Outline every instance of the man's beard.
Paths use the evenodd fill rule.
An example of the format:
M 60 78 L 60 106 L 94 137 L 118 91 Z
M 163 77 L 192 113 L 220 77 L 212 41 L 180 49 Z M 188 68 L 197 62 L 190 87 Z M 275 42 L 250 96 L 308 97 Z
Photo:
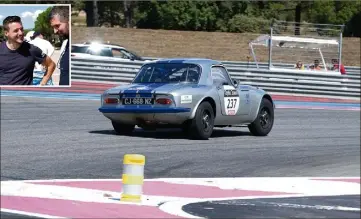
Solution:
M 67 40 L 66 39 L 68 40 L 69 38 L 69 34 L 64 34 L 59 37 L 63 40 Z
M 64 37 L 65 39 L 69 39 L 69 25 L 67 25 L 66 28 L 67 32 L 66 30 L 67 33 L 64 33 Z

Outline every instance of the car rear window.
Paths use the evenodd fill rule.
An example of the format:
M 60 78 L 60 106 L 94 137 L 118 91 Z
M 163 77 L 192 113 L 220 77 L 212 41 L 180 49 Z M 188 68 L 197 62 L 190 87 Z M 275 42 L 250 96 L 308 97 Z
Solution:
M 134 80 L 133 83 L 180 83 L 184 82 L 191 83 L 198 83 L 200 76 L 201 72 L 201 68 L 195 64 L 179 63 L 154 63 L 150 64 L 147 64 L 143 66 Z

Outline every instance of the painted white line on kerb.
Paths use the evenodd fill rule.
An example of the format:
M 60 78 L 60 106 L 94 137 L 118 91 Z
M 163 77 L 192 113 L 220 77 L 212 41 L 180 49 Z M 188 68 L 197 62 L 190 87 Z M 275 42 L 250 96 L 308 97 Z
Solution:
M 180 217 L 189 218 L 204 218 L 202 217 L 198 217 L 194 215 L 188 213 L 182 210 L 183 206 L 187 205 L 188 204 L 200 202 L 205 201 L 207 200 L 188 201 L 182 200 L 180 201 L 174 201 L 166 202 L 163 204 L 159 206 L 159 209 L 166 213 Z
M 298 208 L 308 208 L 320 210 L 331 210 L 348 211 L 360 211 L 360 208 L 356 208 L 340 206 L 332 206 L 314 205 L 304 205 L 298 204 L 284 203 L 266 202 L 265 203 L 267 206 L 268 204 L 280 207 Z M 246 203 L 243 205 L 247 205 L 247 203 Z
M 48 215 L 35 213 L 22 211 L 14 210 L 3 208 L 1 208 L 0 211 L 2 212 L 14 214 L 24 215 L 33 217 L 48 218 L 64 218 L 66 217 L 61 217 Z

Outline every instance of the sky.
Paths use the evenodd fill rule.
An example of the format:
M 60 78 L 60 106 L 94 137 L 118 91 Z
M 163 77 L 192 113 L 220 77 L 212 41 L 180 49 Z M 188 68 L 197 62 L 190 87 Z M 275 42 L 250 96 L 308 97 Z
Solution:
M 0 25 L 2 25 L 3 20 L 8 16 L 12 15 L 16 15 L 21 17 L 24 29 L 30 29 L 34 28 L 36 19 L 39 14 L 44 11 L 49 7 L 52 5 L 38 5 L 40 6 L 34 5 L 25 5 L 21 4 L 23 5 L 14 5 L 8 6 L 4 5 L 0 5 Z

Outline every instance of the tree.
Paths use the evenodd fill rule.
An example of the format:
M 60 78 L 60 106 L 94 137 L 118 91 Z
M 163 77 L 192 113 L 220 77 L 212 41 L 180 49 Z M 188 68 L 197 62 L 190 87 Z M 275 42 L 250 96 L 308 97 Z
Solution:
M 123 8 L 123 4 L 120 2 L 115 1 L 111 2 L 107 2 L 99 1 L 98 4 L 98 15 L 99 19 L 98 26 L 107 26 L 114 27 L 115 25 L 119 26 L 123 26 L 124 20 L 123 22 L 122 16 Z
M 351 37 L 361 37 L 361 30 L 360 26 L 361 20 L 361 9 L 360 12 L 359 12 L 352 17 L 349 22 L 346 23 L 345 29 L 344 36 Z
M 43 12 L 39 14 L 35 22 L 34 32 L 35 31 L 42 33 L 44 36 L 46 38 L 50 40 L 53 34 L 53 30 L 48 20 L 48 17 L 50 13 L 51 9 L 51 7 L 49 7 Z
M 85 11 L 87 15 L 86 18 L 86 22 L 88 27 L 98 26 L 98 2 L 95 0 L 91 1 L 85 1 Z
M 268 24 L 273 19 L 287 21 L 293 21 L 297 24 L 293 26 L 291 30 L 296 35 L 300 34 L 298 24 L 303 22 L 310 23 L 343 24 L 347 24 L 345 30 L 345 34 L 357 34 L 360 29 L 360 25 L 357 25 L 358 16 L 356 16 L 360 11 L 361 5 L 360 1 L 339 1 L 329 0 L 303 1 L 299 0 L 273 1 L 262 0 L 254 1 L 249 0 L 239 1 L 178 1 L 139 1 L 125 0 L 123 1 L 75 0 L 70 2 L 73 9 L 78 10 L 84 9 L 87 14 L 87 26 L 119 26 L 131 28 L 136 25 L 139 28 L 184 30 L 203 31 L 262 32 L 269 28 Z M 13 3 L 15 0 L 0 0 L 0 3 Z M 54 3 L 57 1 L 42 1 L 42 3 Z M 27 3 L 34 3 L 37 1 L 27 1 Z M 22 3 L 26 1 L 17 1 L 17 3 Z M 69 1 L 61 1 L 65 3 L 69 3 Z M 288 32 L 288 27 L 284 27 Z
M 124 0 L 123 3 L 123 11 L 125 23 L 125 27 L 129 28 L 133 27 L 134 23 L 134 13 L 135 9 L 137 6 L 137 2 L 135 1 L 130 1 Z

